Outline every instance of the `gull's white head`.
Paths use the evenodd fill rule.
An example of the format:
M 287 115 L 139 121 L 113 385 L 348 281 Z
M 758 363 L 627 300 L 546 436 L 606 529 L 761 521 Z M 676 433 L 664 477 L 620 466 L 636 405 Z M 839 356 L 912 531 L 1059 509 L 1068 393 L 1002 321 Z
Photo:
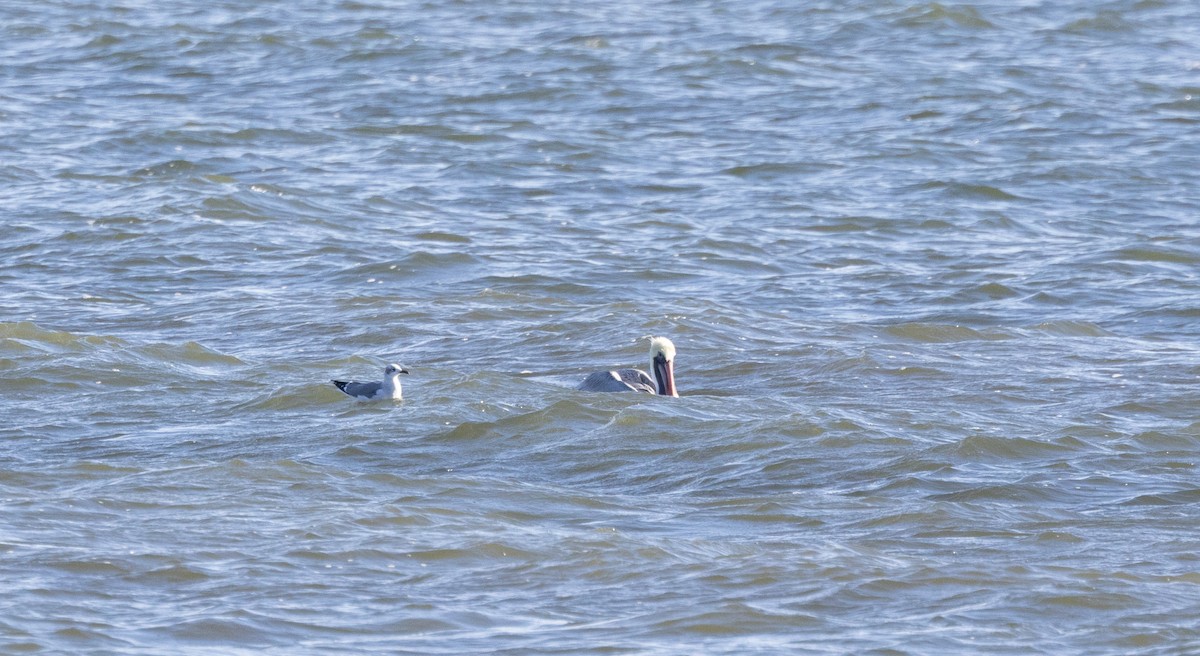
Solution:
M 386 366 L 384 370 L 385 378 L 391 378 L 399 374 L 407 374 L 410 372 L 399 364 L 393 363 Z

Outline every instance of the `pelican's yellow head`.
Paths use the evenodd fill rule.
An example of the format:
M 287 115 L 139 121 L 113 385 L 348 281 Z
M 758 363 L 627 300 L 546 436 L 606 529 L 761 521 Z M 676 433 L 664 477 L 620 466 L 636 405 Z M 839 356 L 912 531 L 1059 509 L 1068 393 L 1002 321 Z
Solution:
M 652 360 L 661 355 L 668 361 L 674 361 L 676 350 L 674 345 L 668 338 L 662 337 L 652 337 L 650 343 L 650 356 Z
M 664 337 L 651 337 L 650 349 L 651 369 L 656 382 L 657 394 L 669 396 L 679 397 L 675 387 L 673 372 L 673 363 L 676 352 L 674 344 L 668 339 Z

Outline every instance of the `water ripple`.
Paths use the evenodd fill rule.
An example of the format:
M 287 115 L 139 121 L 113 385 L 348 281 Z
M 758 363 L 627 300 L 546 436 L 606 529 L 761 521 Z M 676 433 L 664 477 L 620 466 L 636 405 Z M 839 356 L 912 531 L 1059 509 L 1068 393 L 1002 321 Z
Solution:
M 1196 9 L 1187 3 L 783 3 L 614 5 L 296 3 L 287 10 L 225 2 L 125 7 L 55 1 L 6 8 L 0 27 L 2 144 L 0 264 L 0 524 L 8 584 L 0 608 L 0 651 L 296 653 L 678 652 L 935 653 L 1180 654 L 1196 643 L 1192 530 L 1196 505 L 1197 165 Z M 647 365 L 645 335 L 673 338 L 680 399 L 586 394 L 572 389 L 591 370 Z M 404 401 L 370 404 L 346 399 L 328 380 L 373 377 L 392 360 L 407 366 Z

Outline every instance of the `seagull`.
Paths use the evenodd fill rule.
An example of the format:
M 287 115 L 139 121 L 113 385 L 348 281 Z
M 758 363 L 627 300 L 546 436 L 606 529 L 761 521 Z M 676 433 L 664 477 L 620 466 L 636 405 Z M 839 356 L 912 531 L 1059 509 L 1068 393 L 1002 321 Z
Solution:
M 388 365 L 384 369 L 384 382 L 352 382 L 333 380 L 333 384 L 341 391 L 360 400 L 375 400 L 389 398 L 395 400 L 403 399 L 399 375 L 410 373 L 401 365 L 393 363 Z
M 652 377 L 640 370 L 630 368 L 606 371 L 600 371 L 590 374 L 577 388 L 577 390 L 606 392 L 633 391 L 675 397 L 679 397 L 675 388 L 673 372 L 673 363 L 675 355 L 675 348 L 672 342 L 664 337 L 651 337 L 650 353 Z

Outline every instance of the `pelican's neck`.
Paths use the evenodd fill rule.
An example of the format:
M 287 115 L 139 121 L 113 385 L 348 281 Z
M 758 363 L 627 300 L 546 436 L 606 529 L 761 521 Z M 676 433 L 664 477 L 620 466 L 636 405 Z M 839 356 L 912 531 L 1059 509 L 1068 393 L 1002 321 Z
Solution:
M 675 387 L 673 372 L 673 361 L 667 360 L 660 364 L 657 358 L 652 358 L 650 367 L 655 380 L 656 386 L 655 393 L 659 395 L 665 395 L 675 397 L 679 397 Z

